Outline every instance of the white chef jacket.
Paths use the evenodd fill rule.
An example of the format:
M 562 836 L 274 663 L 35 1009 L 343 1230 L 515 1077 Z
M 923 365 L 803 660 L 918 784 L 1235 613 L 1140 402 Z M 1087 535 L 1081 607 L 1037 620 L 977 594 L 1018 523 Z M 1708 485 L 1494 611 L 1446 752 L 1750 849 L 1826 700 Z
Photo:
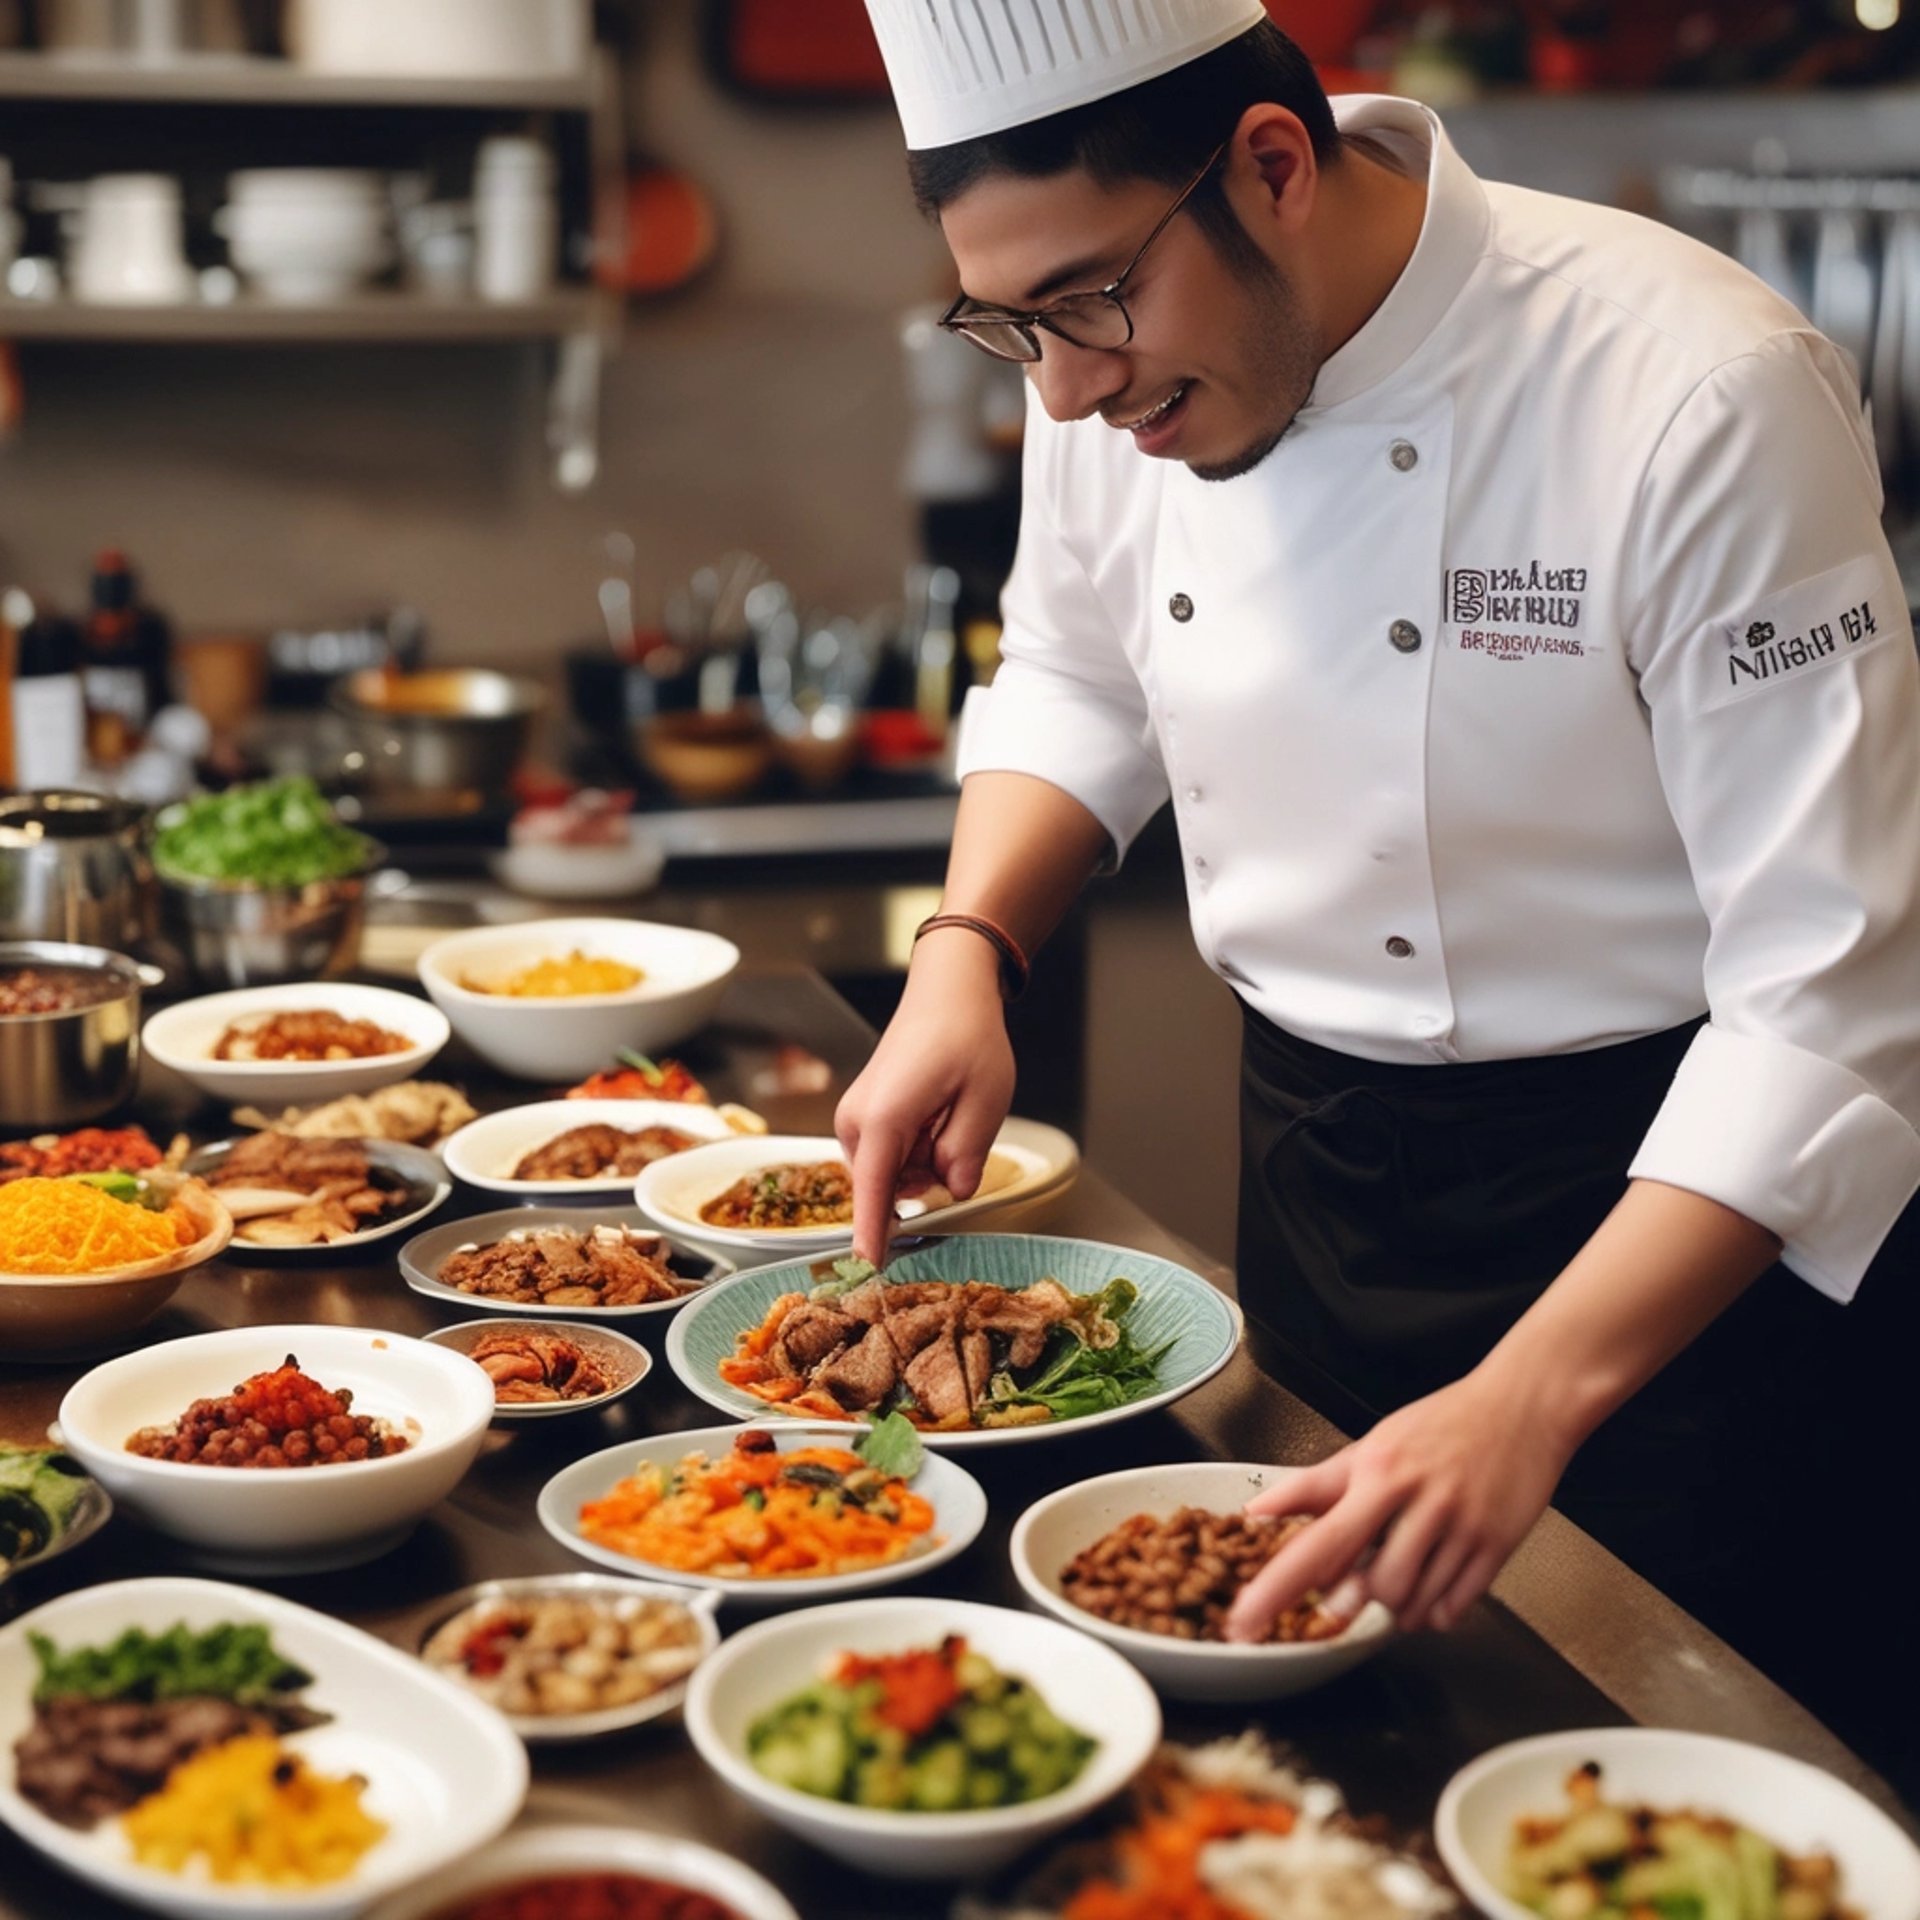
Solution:
M 1105 825 L 1118 856 L 1171 794 L 1200 952 L 1262 1015 L 1305 1040 L 1376 1061 L 1441 1064 L 1591 1050 L 1707 1015 L 1630 1171 L 1710 1196 L 1778 1234 L 1786 1264 L 1827 1295 L 1846 1300 L 1920 1179 L 1920 679 L 1905 596 L 1881 529 L 1877 465 L 1849 361 L 1756 278 L 1690 238 L 1626 213 L 1476 179 L 1424 107 L 1352 96 L 1335 111 L 1431 180 L 1425 223 L 1410 264 L 1370 321 L 1325 363 L 1293 430 L 1257 469 L 1224 483 L 1145 457 L 1097 418 L 1061 426 L 1030 404 L 1021 546 L 1004 597 L 1003 667 L 965 711 L 959 770 L 1035 774 L 1075 796 Z

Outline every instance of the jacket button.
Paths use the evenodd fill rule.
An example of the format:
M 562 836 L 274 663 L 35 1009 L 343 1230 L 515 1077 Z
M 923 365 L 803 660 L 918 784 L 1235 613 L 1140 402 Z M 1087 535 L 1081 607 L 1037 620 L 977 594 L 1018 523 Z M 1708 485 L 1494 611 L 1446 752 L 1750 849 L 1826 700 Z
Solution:
M 1403 473 L 1411 472 L 1418 464 L 1420 456 L 1416 446 L 1405 440 L 1398 440 L 1392 444 L 1389 455 L 1391 464 L 1396 471 Z
M 1402 936 L 1392 936 L 1385 941 L 1385 950 L 1389 956 L 1399 960 L 1413 957 L 1415 950 L 1413 944 Z
M 1421 648 L 1423 637 L 1421 631 L 1415 623 L 1403 619 L 1394 621 L 1389 631 L 1389 638 L 1394 648 L 1404 654 L 1412 654 Z
M 1185 623 L 1192 619 L 1194 612 L 1194 603 L 1186 593 L 1174 593 L 1168 603 L 1168 610 L 1172 618 L 1177 622 Z

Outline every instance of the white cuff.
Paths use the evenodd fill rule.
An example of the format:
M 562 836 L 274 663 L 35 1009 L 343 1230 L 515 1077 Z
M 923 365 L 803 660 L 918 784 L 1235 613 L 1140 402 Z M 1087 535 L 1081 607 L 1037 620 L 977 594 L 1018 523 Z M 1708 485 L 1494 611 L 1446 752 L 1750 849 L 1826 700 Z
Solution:
M 962 714 L 957 759 L 959 777 L 982 772 L 1018 772 L 1045 780 L 1080 802 L 1104 827 L 1114 848 L 1110 868 L 1117 868 L 1128 847 L 1168 797 L 1168 786 L 1156 752 L 1130 719 L 1103 705 L 1093 688 L 1009 659 L 1003 663 L 991 687 L 970 690 Z
M 1629 1172 L 1707 1196 L 1766 1227 L 1782 1239 L 1783 1263 L 1825 1295 L 1843 1303 L 1851 1299 L 1879 1247 L 1920 1184 L 1920 1133 L 1850 1069 L 1781 1040 L 1740 1035 L 1709 1024 L 1694 1040 Z

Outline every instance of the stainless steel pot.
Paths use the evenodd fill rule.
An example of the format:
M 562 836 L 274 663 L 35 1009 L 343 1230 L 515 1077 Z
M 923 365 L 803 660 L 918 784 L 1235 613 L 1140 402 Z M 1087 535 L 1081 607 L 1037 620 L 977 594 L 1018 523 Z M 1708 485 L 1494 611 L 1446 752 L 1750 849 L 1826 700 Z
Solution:
M 142 988 L 161 984 L 161 972 L 111 950 L 93 945 L 46 941 L 0 943 L 0 972 L 33 965 L 81 968 L 109 973 L 121 990 L 113 997 L 69 1012 L 0 1016 L 0 1128 L 64 1129 L 96 1120 L 132 1096 L 138 1075 Z
M 542 688 L 533 681 L 485 669 L 459 669 L 390 677 L 377 669 L 355 673 L 337 686 L 330 701 L 349 720 L 371 784 L 379 788 L 440 792 L 498 792 L 528 751 L 536 718 L 546 702 Z
M 298 886 L 263 886 L 160 874 L 162 933 L 199 984 L 209 988 L 232 988 L 335 977 L 352 969 L 358 955 L 369 878 L 386 860 L 386 849 L 370 839 L 365 864 L 353 874 Z
M 153 875 L 146 852 L 147 810 L 132 802 L 87 792 L 39 791 L 0 797 L 0 940 L 52 940 L 121 949 L 140 946 L 153 932 Z

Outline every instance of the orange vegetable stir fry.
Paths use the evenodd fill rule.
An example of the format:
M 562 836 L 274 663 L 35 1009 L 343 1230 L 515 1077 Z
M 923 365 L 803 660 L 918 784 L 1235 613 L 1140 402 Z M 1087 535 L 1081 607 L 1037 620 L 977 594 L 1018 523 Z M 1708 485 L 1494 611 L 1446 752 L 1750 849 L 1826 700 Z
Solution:
M 870 1466 L 851 1450 L 825 1446 L 779 1451 L 769 1434 L 747 1431 L 721 1459 L 693 1452 L 667 1471 L 650 1463 L 580 1510 L 581 1533 L 588 1539 L 663 1568 L 733 1578 L 824 1576 L 891 1564 L 928 1543 L 934 1509 L 899 1477 Z

